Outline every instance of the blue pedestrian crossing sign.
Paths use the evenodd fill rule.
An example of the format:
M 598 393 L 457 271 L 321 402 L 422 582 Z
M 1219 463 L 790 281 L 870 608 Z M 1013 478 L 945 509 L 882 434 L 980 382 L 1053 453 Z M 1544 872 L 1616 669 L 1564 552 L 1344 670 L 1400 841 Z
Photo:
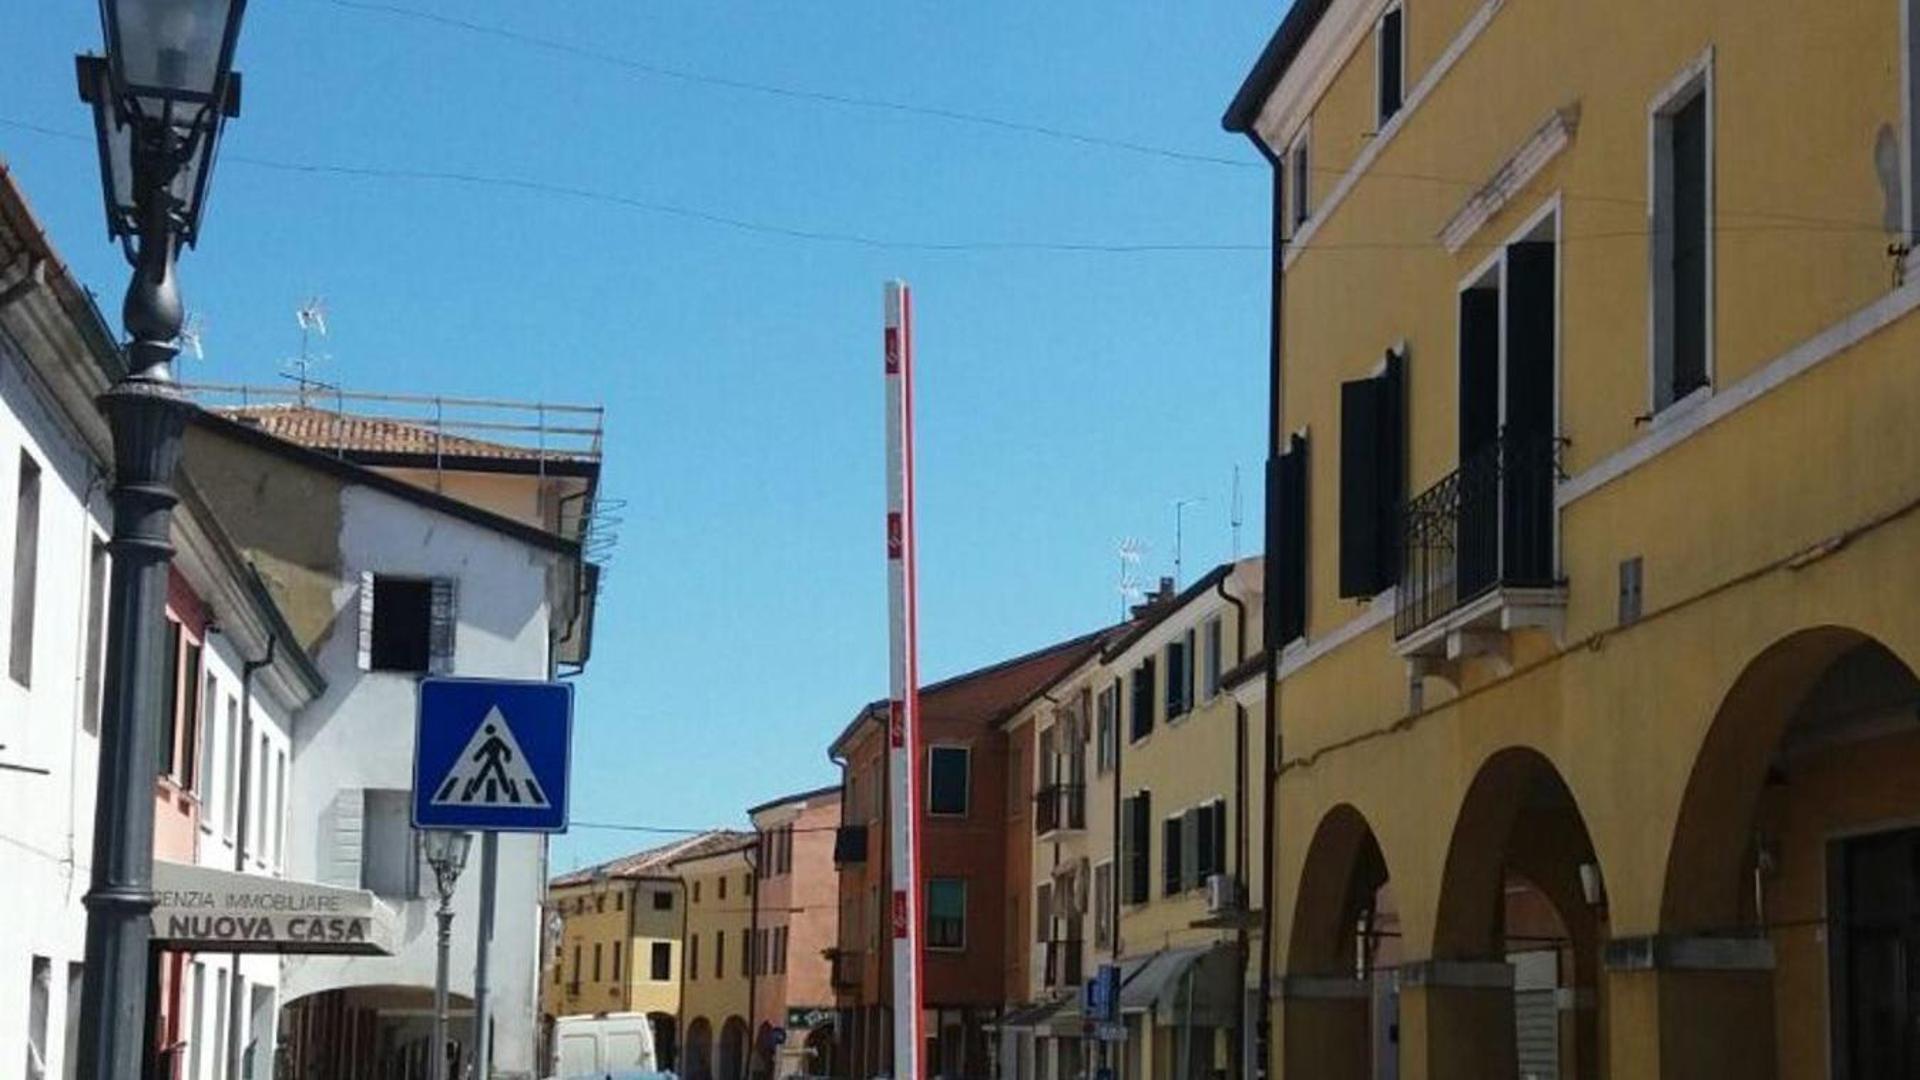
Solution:
M 460 678 L 427 678 L 419 686 L 414 772 L 413 825 L 423 829 L 510 832 L 564 832 L 566 828 L 573 687 L 568 683 Z

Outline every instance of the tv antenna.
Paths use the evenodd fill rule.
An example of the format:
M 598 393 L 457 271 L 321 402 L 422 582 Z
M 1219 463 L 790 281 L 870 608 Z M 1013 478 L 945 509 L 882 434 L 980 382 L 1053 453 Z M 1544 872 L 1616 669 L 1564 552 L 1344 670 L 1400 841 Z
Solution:
M 1230 512 L 1231 547 L 1231 561 L 1237 562 L 1240 554 L 1240 542 L 1243 519 L 1241 487 L 1241 474 L 1239 465 L 1235 463 L 1232 473 L 1231 503 Z
M 1117 588 L 1122 604 L 1121 614 L 1123 619 L 1130 615 L 1132 607 L 1143 599 L 1145 594 L 1136 573 L 1146 551 L 1146 544 L 1134 538 L 1125 538 L 1119 542 L 1117 549 L 1119 564 L 1119 576 Z
M 182 348 L 191 352 L 196 360 L 204 360 L 204 345 L 205 320 L 200 312 L 195 311 L 188 314 L 179 332 L 179 338 Z
M 317 295 L 310 297 L 297 308 L 295 314 L 301 333 L 300 354 L 283 362 L 282 376 L 295 382 L 298 405 L 308 406 L 313 390 L 335 389 L 313 377 L 313 369 L 330 358 L 327 354 L 315 354 L 310 350 L 314 335 L 325 338 L 328 334 L 325 299 Z
M 1175 589 L 1180 587 L 1182 572 L 1183 538 L 1183 525 L 1184 511 L 1188 506 L 1204 504 L 1206 500 L 1203 496 L 1175 499 L 1173 505 L 1176 522 L 1176 530 L 1173 565 Z

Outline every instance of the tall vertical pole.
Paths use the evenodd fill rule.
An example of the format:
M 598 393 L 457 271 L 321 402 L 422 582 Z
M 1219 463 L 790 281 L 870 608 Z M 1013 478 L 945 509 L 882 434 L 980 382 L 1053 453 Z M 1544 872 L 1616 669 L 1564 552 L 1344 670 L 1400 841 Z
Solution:
M 450 884 L 441 890 L 436 917 L 437 928 L 436 943 L 436 972 L 429 1067 L 429 1080 L 448 1080 L 447 1053 L 449 1001 L 449 972 L 452 912 L 452 890 Z
M 890 860 L 892 895 L 892 985 L 894 1052 L 893 1075 L 904 1080 L 918 1080 L 925 1075 L 922 1065 L 921 951 L 918 750 L 917 614 L 913 476 L 912 400 L 912 310 L 910 289 L 904 282 L 892 281 L 885 286 L 884 368 L 886 397 L 887 553 L 890 630 L 889 736 Z
M 489 989 L 490 940 L 493 934 L 498 877 L 498 833 L 489 831 L 481 834 L 480 899 L 475 957 L 473 1023 L 471 1039 L 474 1080 L 489 1080 L 491 1072 L 491 1015 Z

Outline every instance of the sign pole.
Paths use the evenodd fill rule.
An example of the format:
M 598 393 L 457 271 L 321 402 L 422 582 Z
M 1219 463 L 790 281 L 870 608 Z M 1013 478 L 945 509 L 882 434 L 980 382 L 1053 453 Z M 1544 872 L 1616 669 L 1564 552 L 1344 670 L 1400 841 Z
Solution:
M 886 415 L 887 556 L 890 638 L 889 750 L 890 858 L 892 897 L 892 977 L 894 1076 L 907 1080 L 922 1078 L 922 1006 L 919 938 L 921 925 L 918 771 L 915 763 L 919 760 L 916 572 L 914 518 L 912 411 L 912 309 L 910 288 L 902 281 L 891 281 L 885 287 L 884 368 Z
M 490 943 L 493 933 L 497 898 L 499 833 L 487 832 L 481 836 L 480 893 L 475 960 L 472 1041 L 473 1076 L 477 1080 L 491 1080 L 491 1021 L 489 987 L 489 965 Z

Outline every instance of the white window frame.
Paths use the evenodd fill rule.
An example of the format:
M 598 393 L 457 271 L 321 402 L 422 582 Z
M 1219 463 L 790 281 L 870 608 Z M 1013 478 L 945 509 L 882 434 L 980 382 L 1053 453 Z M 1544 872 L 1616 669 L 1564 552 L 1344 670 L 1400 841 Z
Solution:
M 1200 644 L 1203 655 L 1202 665 L 1199 670 L 1200 704 L 1211 703 L 1221 693 L 1221 680 L 1226 670 L 1224 656 L 1226 644 L 1223 614 L 1216 613 L 1203 622 L 1200 637 Z
M 1383 130 L 1407 108 L 1408 90 L 1408 59 L 1407 14 L 1403 0 L 1394 0 L 1385 6 L 1375 20 L 1373 32 L 1375 63 L 1375 122 L 1376 132 Z M 1384 24 L 1388 16 L 1397 12 L 1400 17 L 1400 52 L 1399 57 L 1400 101 L 1392 116 L 1385 115 L 1381 76 L 1384 69 Z
M 1647 414 L 1656 428 L 1694 408 L 1713 394 L 1716 378 L 1717 125 L 1716 121 L 1715 50 L 1711 44 L 1656 94 L 1648 106 L 1647 219 L 1649 223 L 1647 312 L 1648 316 Z M 1671 190 L 1672 162 L 1668 147 L 1672 116 L 1703 95 L 1706 133 L 1704 216 L 1706 221 L 1704 320 L 1704 384 L 1682 398 L 1662 401 L 1663 389 L 1671 384 L 1673 329 L 1666 318 L 1663 297 L 1671 294 Z
M 967 916 L 969 896 L 969 882 L 965 877 L 949 876 L 931 876 L 927 877 L 927 894 L 925 898 L 928 924 L 926 951 L 944 953 L 960 953 L 965 951 L 970 934 L 969 920 Z M 931 943 L 930 925 L 931 921 L 931 890 L 935 882 L 950 882 L 958 885 L 961 899 L 960 942 L 956 945 L 935 945 Z
M 962 819 L 968 817 L 971 809 L 971 745 L 955 743 L 932 743 L 927 746 L 925 765 L 925 812 L 927 816 L 948 819 Z M 933 810 L 933 759 L 936 751 L 958 751 L 964 755 L 963 784 L 962 792 L 964 805 L 959 812 Z

